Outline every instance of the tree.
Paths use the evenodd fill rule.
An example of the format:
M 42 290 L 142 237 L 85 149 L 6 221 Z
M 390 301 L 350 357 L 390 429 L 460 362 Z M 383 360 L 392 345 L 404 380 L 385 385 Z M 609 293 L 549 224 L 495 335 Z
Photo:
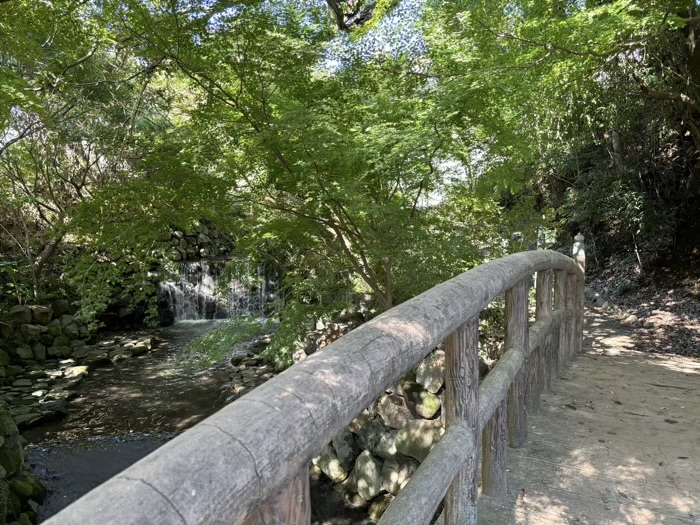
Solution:
M 42 272 L 53 257 L 66 235 L 77 204 L 91 198 L 94 191 L 104 185 L 127 177 L 134 160 L 143 154 L 146 134 L 162 126 L 158 112 L 163 110 L 163 99 L 152 89 L 153 71 L 136 63 L 128 48 L 115 41 L 109 30 L 96 24 L 96 7 L 69 0 L 46 4 L 13 0 L 0 5 L 0 33 L 4 51 L 0 59 L 0 69 L 3 75 L 2 106 L 10 110 L 0 116 L 2 127 L 0 146 L 0 184 L 7 196 L 3 203 L 8 221 L 2 224 L 1 232 L 22 254 L 33 283 L 34 299 L 40 295 Z

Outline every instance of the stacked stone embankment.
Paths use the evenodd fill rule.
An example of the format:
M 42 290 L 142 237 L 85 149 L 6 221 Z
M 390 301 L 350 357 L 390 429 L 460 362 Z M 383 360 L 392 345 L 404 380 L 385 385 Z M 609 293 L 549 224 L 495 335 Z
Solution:
M 179 230 L 172 230 L 163 234 L 162 241 L 171 245 L 169 256 L 172 261 L 191 261 L 206 258 L 228 256 L 236 247 L 236 242 L 233 236 L 218 229 L 214 223 L 202 220 L 194 232 L 186 232 Z
M 445 383 L 445 354 L 443 348 L 437 348 L 414 369 L 365 410 L 313 460 L 312 474 L 329 478 L 351 506 L 367 507 L 372 521 L 377 522 L 390 503 L 404 486 L 445 432 L 443 410 Z M 310 332 L 305 346 L 294 357 L 302 359 L 356 326 L 360 321 L 354 320 L 348 323 L 332 323 L 324 329 Z M 480 359 L 480 374 L 482 378 L 488 371 L 486 360 Z
M 25 463 L 22 445 L 22 439 L 19 433 L 18 428 L 8 411 L 6 403 L 0 401 L 0 525 L 31 525 L 36 523 L 39 505 L 43 502 L 46 493 L 44 488 L 34 476 L 29 472 Z
M 157 340 L 154 336 L 146 334 L 134 334 L 128 337 L 116 336 L 93 344 L 92 336 L 83 323 L 73 316 L 73 311 L 68 301 L 60 300 L 46 306 L 17 305 L 11 308 L 8 314 L 0 317 L 0 399 L 8 404 L 7 412 L 21 429 L 62 417 L 67 414 L 66 401 L 75 396 L 74 387 L 88 375 L 90 368 L 110 364 L 146 353 L 156 346 Z

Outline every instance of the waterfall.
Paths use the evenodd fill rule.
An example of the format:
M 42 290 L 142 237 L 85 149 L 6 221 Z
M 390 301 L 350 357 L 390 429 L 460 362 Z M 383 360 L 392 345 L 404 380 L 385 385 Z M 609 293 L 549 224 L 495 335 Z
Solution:
M 276 282 L 266 276 L 261 267 L 253 271 L 249 263 L 236 265 L 235 274 L 225 276 L 226 261 L 201 261 L 185 262 L 180 264 L 180 274 L 178 280 L 162 282 L 160 286 L 160 297 L 174 313 L 175 321 L 236 318 L 235 317 L 251 315 L 259 316 L 263 315 L 265 306 L 276 298 Z

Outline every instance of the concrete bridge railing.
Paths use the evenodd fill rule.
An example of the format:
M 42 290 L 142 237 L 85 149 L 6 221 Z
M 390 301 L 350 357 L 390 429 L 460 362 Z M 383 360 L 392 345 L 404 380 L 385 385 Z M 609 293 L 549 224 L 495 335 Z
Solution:
M 491 261 L 443 283 L 373 319 L 204 420 L 46 521 L 46 525 L 200 525 L 309 524 L 308 466 L 311 459 L 356 416 L 442 342 L 446 342 L 446 432 L 380 520 L 380 525 L 429 524 L 443 498 L 445 510 L 441 519 L 448 525 L 476 525 L 477 481 L 479 450 L 482 458 L 482 492 L 495 496 L 506 494 L 506 446 L 522 446 L 527 436 L 527 414 L 538 412 L 540 392 L 550 383 L 554 373 L 582 348 L 584 269 L 583 236 L 577 236 L 573 259 L 551 250 L 524 252 Z M 478 346 L 478 315 L 493 299 L 506 293 L 506 352 L 479 385 Z M 528 324 L 528 283 L 537 272 L 535 323 Z

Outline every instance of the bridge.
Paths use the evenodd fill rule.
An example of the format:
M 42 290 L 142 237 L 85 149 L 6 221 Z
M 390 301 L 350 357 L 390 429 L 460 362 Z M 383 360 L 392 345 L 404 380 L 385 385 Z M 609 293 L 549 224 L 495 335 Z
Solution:
M 700 520 L 700 473 L 696 452 L 700 442 L 700 365 L 692 360 L 653 359 L 635 354 L 606 332 L 605 321 L 584 313 L 584 238 L 577 236 L 573 258 L 548 250 L 525 252 L 488 262 L 387 311 L 242 397 L 75 502 L 45 523 L 49 525 L 175 525 L 301 525 L 310 523 L 308 462 L 358 414 L 444 341 L 446 356 L 445 434 L 383 515 L 379 525 L 430 524 L 436 521 L 447 525 L 601 523 L 695 523 Z M 505 293 L 505 352 L 485 378 L 479 382 L 478 321 L 481 310 Z M 535 274 L 534 323 L 530 319 L 529 288 Z

